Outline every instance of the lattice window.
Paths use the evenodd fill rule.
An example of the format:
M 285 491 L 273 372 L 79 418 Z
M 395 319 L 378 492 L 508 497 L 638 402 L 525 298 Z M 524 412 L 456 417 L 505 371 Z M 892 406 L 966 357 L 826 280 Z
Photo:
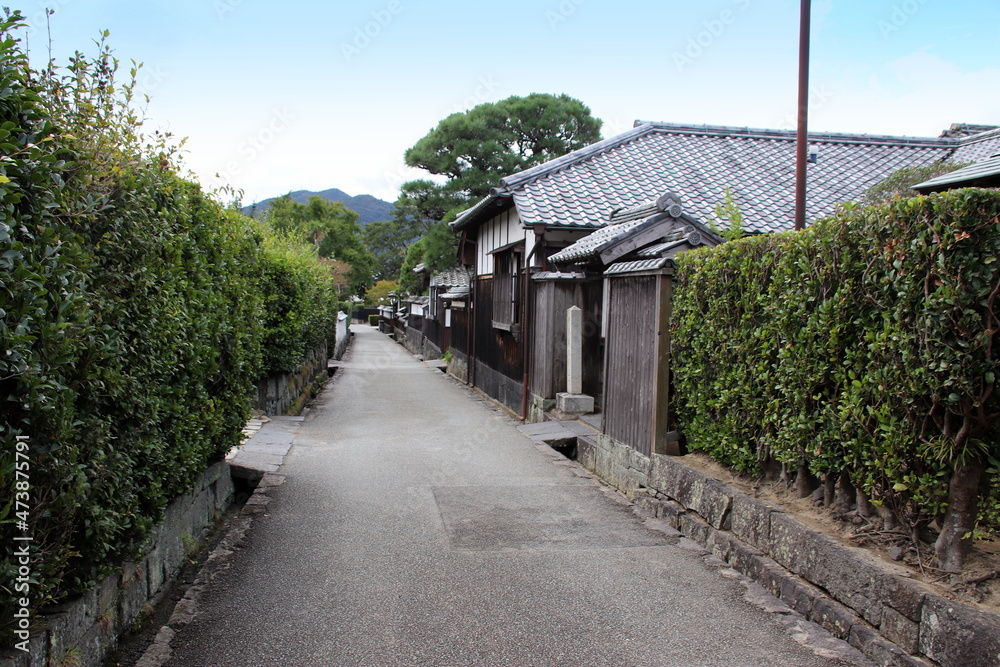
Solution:
M 494 258 L 493 289 L 493 327 L 510 331 L 519 320 L 519 277 L 521 265 L 521 252 L 518 249 L 495 253 Z

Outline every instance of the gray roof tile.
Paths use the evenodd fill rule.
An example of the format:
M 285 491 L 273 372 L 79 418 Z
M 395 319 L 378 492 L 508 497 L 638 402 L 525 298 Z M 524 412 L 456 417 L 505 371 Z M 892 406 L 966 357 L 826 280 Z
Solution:
M 662 269 L 672 261 L 669 257 L 658 258 L 616 263 L 611 265 L 604 273 L 604 275 L 610 275 Z
M 770 232 L 791 228 L 794 214 L 795 131 L 712 126 L 644 123 L 622 134 L 503 179 L 492 195 L 454 222 L 457 229 L 471 223 L 485 208 L 484 202 L 500 197 L 513 197 L 525 227 L 540 221 L 554 227 L 597 228 L 606 224 L 609 209 L 643 206 L 651 196 L 671 189 L 683 198 L 686 211 L 699 220 L 706 220 L 722 200 L 727 186 L 743 213 L 748 232 Z M 964 161 L 987 158 L 1000 151 L 1000 128 L 968 136 L 917 138 L 856 134 L 810 133 L 810 144 L 818 147 L 818 163 L 808 165 L 807 220 L 814 220 L 834 213 L 837 203 L 859 199 L 865 190 L 902 167 L 928 165 L 941 160 Z
M 470 294 L 471 290 L 469 286 L 464 286 L 462 287 L 455 287 L 440 295 L 441 299 L 460 300 L 465 298 Z
M 994 187 L 1000 182 L 1000 155 L 977 162 L 971 165 L 912 186 L 916 190 L 927 192 L 945 189 L 949 187 L 978 186 L 988 185 Z
M 454 288 L 463 287 L 469 287 L 470 283 L 469 276 L 465 269 L 460 267 L 442 271 L 433 275 L 430 281 L 430 287 L 437 287 Z

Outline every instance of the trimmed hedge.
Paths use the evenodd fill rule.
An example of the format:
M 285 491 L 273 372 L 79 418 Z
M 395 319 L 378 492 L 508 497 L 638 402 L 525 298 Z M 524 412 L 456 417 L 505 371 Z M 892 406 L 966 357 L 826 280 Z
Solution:
M 264 375 L 295 372 L 300 368 L 308 352 L 325 340 L 331 343 L 335 340 L 337 317 L 339 309 L 338 288 L 330 270 L 318 261 L 315 249 L 294 237 L 268 233 L 263 246 L 265 262 L 262 274 L 262 293 L 266 295 L 264 317 Z
M 255 381 L 263 374 L 264 348 L 280 347 L 284 365 L 335 332 L 337 299 L 333 277 L 310 250 L 284 245 L 256 222 L 219 203 L 176 175 L 175 150 L 164 136 L 143 137 L 131 108 L 131 86 L 114 83 L 117 64 L 105 47 L 94 60 L 74 59 L 65 75 L 32 73 L 19 43 L 9 36 L 20 20 L 16 16 L 0 23 L 0 273 L 0 491 L 0 521 L 6 534 L 21 534 L 17 521 L 26 520 L 32 541 L 30 590 L 14 592 L 18 564 L 8 549 L 0 562 L 0 644 L 9 643 L 14 601 L 27 596 L 33 610 L 83 591 L 125 559 L 136 556 L 167 503 L 189 490 L 206 467 L 240 442 L 242 429 L 250 414 Z M 29 444 L 27 471 L 15 470 L 17 437 Z M 278 323 L 265 307 L 288 318 Z
M 966 189 L 863 208 L 854 206 L 803 231 L 744 239 L 678 257 L 672 346 L 677 418 L 691 446 L 738 470 L 757 473 L 771 460 L 858 488 L 885 511 L 890 524 L 897 521 L 916 531 L 936 519 L 942 530 L 937 554 L 945 569 L 954 570 L 968 544 L 968 532 L 1000 530 L 1000 497 L 996 485 L 1000 454 L 1000 402 L 995 392 L 1000 324 L 996 298 L 1000 290 L 1000 191 Z

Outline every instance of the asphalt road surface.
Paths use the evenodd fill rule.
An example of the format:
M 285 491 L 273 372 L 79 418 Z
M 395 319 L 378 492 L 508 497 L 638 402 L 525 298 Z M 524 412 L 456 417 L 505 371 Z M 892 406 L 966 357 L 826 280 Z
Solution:
M 691 542 L 639 516 L 575 464 L 543 451 L 514 429 L 518 424 L 462 385 L 410 356 L 398 345 L 368 326 L 355 325 L 356 337 L 348 358 L 299 429 L 280 473 L 287 481 L 273 490 L 266 512 L 255 518 L 243 544 L 199 596 L 191 622 L 179 628 L 170 645 L 169 667 L 338 666 L 671 666 L 780 667 L 866 664 L 859 654 L 804 621 L 794 624 L 747 601 L 748 587 Z

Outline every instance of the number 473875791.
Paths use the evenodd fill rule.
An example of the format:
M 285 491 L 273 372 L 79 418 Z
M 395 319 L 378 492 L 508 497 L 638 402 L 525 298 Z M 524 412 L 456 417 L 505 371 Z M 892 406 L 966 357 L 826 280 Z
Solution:
M 30 478 L 30 460 L 28 454 L 29 444 L 23 436 L 17 438 L 16 451 L 15 511 L 17 521 L 22 525 L 28 521 Z

